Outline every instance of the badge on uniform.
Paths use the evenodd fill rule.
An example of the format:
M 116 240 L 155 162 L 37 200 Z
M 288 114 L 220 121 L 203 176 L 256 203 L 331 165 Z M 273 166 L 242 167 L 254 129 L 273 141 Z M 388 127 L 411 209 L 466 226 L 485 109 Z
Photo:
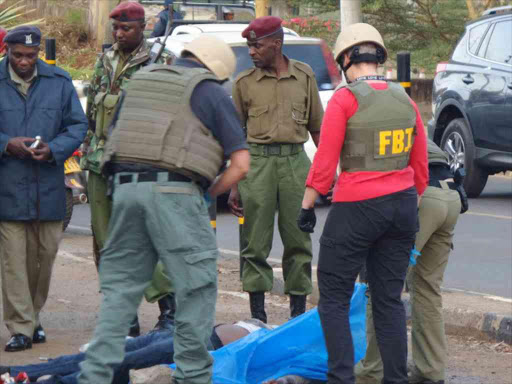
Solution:
M 251 30 L 249 33 L 250 39 L 256 39 L 257 37 L 256 33 L 254 32 L 256 31 Z
M 26 35 L 25 36 L 25 44 L 32 44 L 32 35 L 30 34 Z

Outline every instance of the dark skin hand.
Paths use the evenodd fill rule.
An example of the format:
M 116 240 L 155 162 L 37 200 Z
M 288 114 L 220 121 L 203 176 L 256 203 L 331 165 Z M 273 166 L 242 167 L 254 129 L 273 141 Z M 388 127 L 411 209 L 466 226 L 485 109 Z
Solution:
M 51 156 L 52 156 L 50 148 L 47 143 L 45 143 L 41 141 L 37 149 L 31 149 L 32 153 L 32 159 L 41 162 L 45 162 L 49 160 L 50 160 Z
M 24 137 L 17 137 L 9 139 L 6 150 L 9 154 L 15 157 L 20 159 L 24 159 L 30 157 L 34 160 L 42 162 L 47 161 L 51 159 L 52 155 L 50 148 L 47 143 L 41 141 L 38 147 L 34 149 L 29 147 L 35 140 L 34 138 Z
M 32 156 L 32 152 L 29 148 L 30 144 L 36 140 L 34 138 L 26 137 L 15 137 L 10 139 L 9 139 L 6 150 L 9 154 L 17 158 L 22 159 Z

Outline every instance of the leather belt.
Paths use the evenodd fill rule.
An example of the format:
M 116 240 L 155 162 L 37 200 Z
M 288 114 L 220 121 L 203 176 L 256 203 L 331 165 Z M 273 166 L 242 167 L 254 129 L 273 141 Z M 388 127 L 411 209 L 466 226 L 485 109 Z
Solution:
M 141 173 L 138 173 L 137 176 L 133 175 L 119 175 L 119 184 L 129 183 L 134 182 L 151 182 L 162 181 L 161 176 L 160 179 L 158 173 L 165 173 L 163 172 L 145 172 Z M 167 172 L 167 181 L 186 182 L 191 182 L 193 180 L 186 176 L 173 172 Z
M 304 148 L 303 144 L 290 144 L 282 143 L 260 144 L 250 143 L 250 152 L 252 155 L 269 156 L 287 156 L 295 154 L 302 152 Z

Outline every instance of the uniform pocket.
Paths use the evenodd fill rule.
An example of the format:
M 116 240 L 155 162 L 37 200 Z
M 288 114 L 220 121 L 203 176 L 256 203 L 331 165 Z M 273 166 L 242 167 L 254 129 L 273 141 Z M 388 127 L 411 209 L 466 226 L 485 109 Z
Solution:
M 291 110 L 292 119 L 294 120 L 297 129 L 301 129 L 306 127 L 308 123 L 308 118 L 306 115 L 306 108 L 305 104 L 301 103 L 292 103 L 291 108 L 292 106 L 292 112 Z
M 248 110 L 248 119 L 247 124 L 248 132 L 248 136 L 258 137 L 262 135 L 270 129 L 268 114 L 269 108 L 268 104 L 260 107 L 255 107 Z
M 184 258 L 187 265 L 187 286 L 190 290 L 194 290 L 216 284 L 217 277 L 216 262 L 218 254 L 218 250 L 210 250 L 197 253 L 185 255 Z

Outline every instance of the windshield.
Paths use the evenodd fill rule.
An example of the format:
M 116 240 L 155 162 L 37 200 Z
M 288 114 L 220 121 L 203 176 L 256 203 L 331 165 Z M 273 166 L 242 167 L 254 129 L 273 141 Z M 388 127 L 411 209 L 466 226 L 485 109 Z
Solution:
M 283 53 L 288 57 L 292 59 L 306 63 L 311 66 L 315 74 L 319 90 L 326 89 L 332 89 L 333 85 L 327 67 L 321 45 L 317 44 L 285 44 L 283 46 Z M 253 63 L 249 55 L 248 48 L 239 46 L 237 47 L 232 47 L 237 59 L 237 64 L 234 76 L 235 78 L 240 72 L 253 67 Z

